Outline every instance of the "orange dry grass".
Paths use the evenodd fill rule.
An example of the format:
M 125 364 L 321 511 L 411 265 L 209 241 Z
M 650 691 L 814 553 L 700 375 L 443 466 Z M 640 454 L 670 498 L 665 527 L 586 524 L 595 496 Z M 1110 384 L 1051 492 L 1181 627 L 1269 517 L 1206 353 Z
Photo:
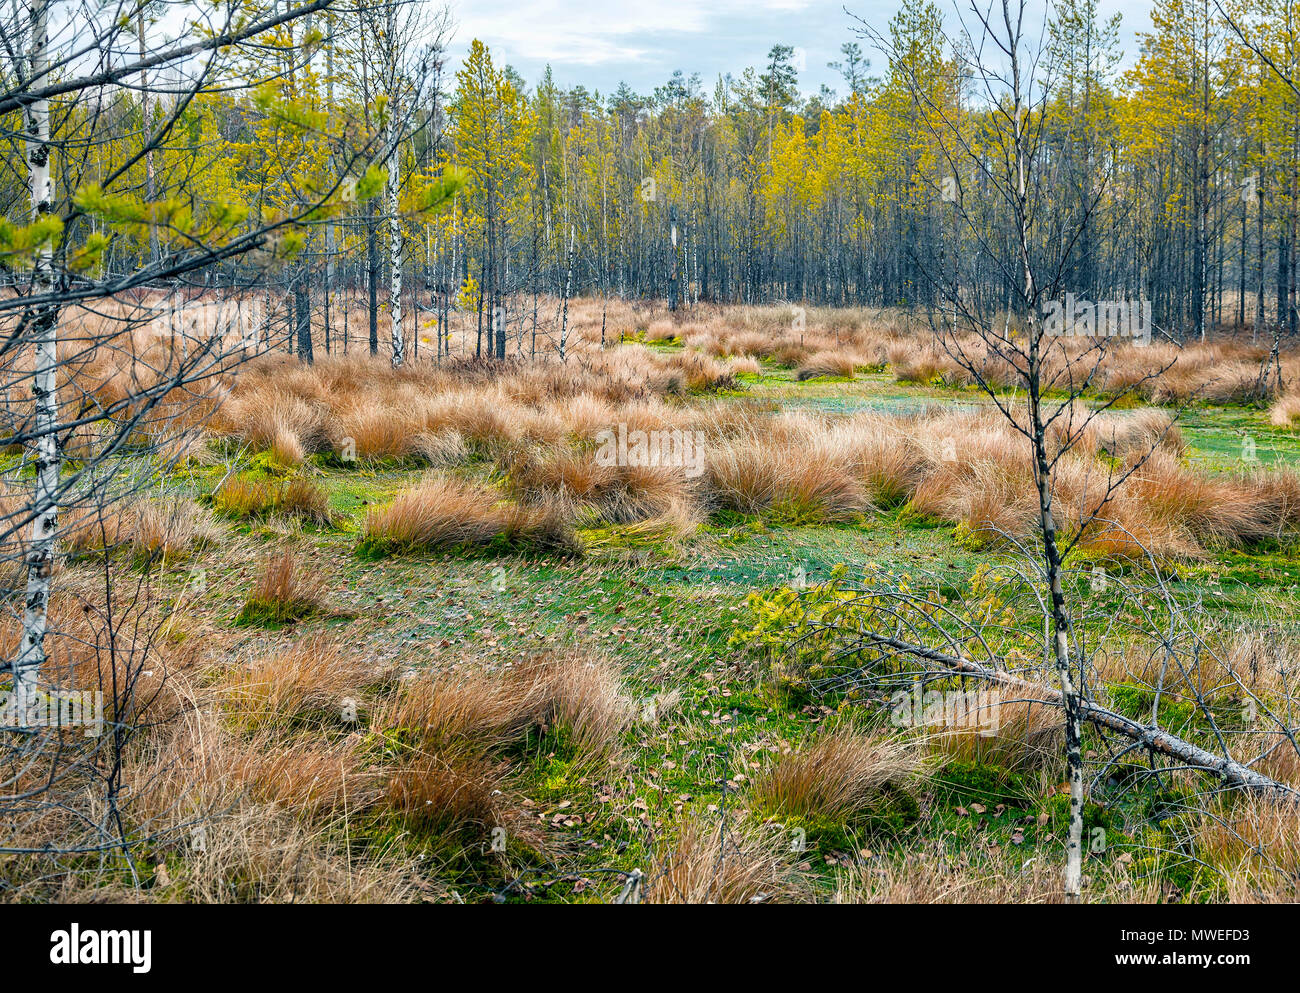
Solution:
M 138 560 L 154 562 L 183 558 L 216 540 L 218 532 L 209 514 L 192 501 L 182 497 L 168 496 L 155 499 L 142 499 L 132 502 L 118 501 L 101 508 L 72 508 L 62 525 L 60 539 L 63 547 L 74 556 L 127 546 Z
M 631 723 L 633 714 L 630 702 L 625 697 L 620 672 L 612 661 L 601 655 L 568 652 L 543 655 L 528 659 L 512 672 L 512 681 L 525 690 L 527 699 L 533 701 L 532 719 L 543 727 L 558 727 L 564 729 L 567 744 L 583 757 L 608 757 L 615 750 L 624 731 Z
M 505 762 L 484 757 L 452 753 L 418 755 L 401 764 L 390 774 L 385 789 L 384 801 L 408 826 L 425 831 L 451 832 L 463 836 L 477 834 L 483 847 L 487 848 L 491 829 L 510 819 L 502 802 L 508 788 L 509 768 Z
M 443 752 L 456 748 L 482 752 L 499 748 L 512 741 L 529 725 L 538 709 L 540 698 L 536 687 L 507 680 L 479 671 L 413 679 L 383 703 L 374 720 L 375 726 L 402 731 L 417 749 Z
M 361 458 L 406 458 L 422 456 L 421 434 L 455 431 L 472 444 L 489 451 L 523 438 L 554 443 L 562 439 L 566 429 L 557 415 L 575 401 L 570 430 L 580 432 L 584 418 L 590 422 L 592 403 L 626 403 L 672 393 L 718 389 L 733 384 L 735 369 L 695 350 L 662 356 L 637 345 L 608 351 L 575 346 L 576 355 L 566 364 L 543 359 L 535 363 L 412 363 L 395 373 L 387 363 L 366 356 L 324 357 L 306 367 L 280 356 L 259 359 L 241 372 L 232 396 L 213 421 L 214 430 L 264 448 L 275 447 L 283 464 L 296 464 L 302 453 L 329 449 Z M 612 411 L 599 411 L 603 422 L 612 420 Z
M 530 728 L 564 727 L 568 744 L 584 757 L 609 754 L 632 719 L 631 705 L 625 699 L 619 670 L 608 658 L 586 653 L 559 653 L 531 657 L 497 675 L 478 671 L 415 680 L 386 702 L 375 722 L 382 727 L 402 729 L 420 749 L 442 753 L 457 749 L 486 753 L 517 741 Z
M 432 477 L 400 494 L 390 505 L 370 511 L 365 524 L 364 539 L 371 547 L 388 551 L 404 551 L 486 545 L 496 539 L 548 549 L 576 550 L 570 522 L 554 504 L 521 505 L 501 502 L 501 494 L 486 487 L 443 477 Z
M 1199 818 L 1192 838 L 1196 857 L 1220 870 L 1228 889 L 1230 902 L 1295 903 L 1300 896 L 1300 813 L 1293 804 L 1264 799 L 1224 797 L 1204 811 Z
M 716 819 L 689 817 L 680 823 L 675 839 L 659 848 L 654 869 L 647 877 L 645 894 L 648 904 L 733 904 L 801 902 L 811 898 L 811 886 L 796 868 L 788 834 L 775 825 L 759 825 L 742 817 L 729 819 L 725 826 Z
M 199 508 L 190 501 L 177 498 L 158 501 L 149 501 L 139 508 L 132 540 L 133 550 L 137 556 L 155 560 L 185 556 L 211 532 L 205 527 Z
M 754 801 L 760 808 L 777 816 L 792 816 L 842 824 L 847 823 L 874 809 L 889 792 L 907 787 L 922 767 L 921 753 L 897 739 L 881 735 L 870 735 L 846 725 L 821 736 L 797 752 L 783 756 L 754 781 L 752 792 Z
M 102 593 L 91 580 L 85 594 L 66 581 L 50 597 L 47 608 L 46 648 L 48 660 L 41 670 L 41 682 L 46 689 L 98 691 L 103 694 L 105 720 L 168 720 L 186 705 L 191 679 L 199 665 L 198 644 L 169 645 L 164 653 L 161 634 L 163 623 L 145 602 L 134 604 L 107 617 L 101 609 Z M 0 649 L 9 659 L 15 656 L 22 637 L 21 618 L 8 611 L 0 616 Z
M 990 852 L 950 851 L 946 845 L 939 843 L 910 852 L 900 858 L 878 858 L 839 872 L 834 902 L 845 904 L 1051 904 L 1064 902 L 1061 863 L 1045 858 L 1027 858 L 1014 846 Z M 1095 880 L 1092 885 L 1100 890 L 1098 875 L 1106 875 L 1105 891 L 1128 903 L 1163 903 L 1159 881 L 1127 874 L 1121 867 L 1113 869 L 1090 863 L 1086 873 Z
M 500 754 L 507 746 L 518 745 L 531 728 L 543 733 L 554 727 L 564 728 L 566 745 L 583 762 L 610 757 L 631 717 L 615 666 L 603 657 L 576 653 L 535 657 L 498 675 L 477 671 L 415 680 L 393 695 L 375 718 L 375 725 L 404 746 L 389 777 L 385 802 L 413 826 L 456 833 L 462 842 L 477 835 L 485 847 L 491 827 L 509 825 L 509 833 L 535 846 L 535 832 L 509 802 L 511 766 Z
M 225 480 L 212 496 L 213 506 L 219 513 L 236 518 L 260 516 L 276 512 L 291 516 L 296 516 L 320 525 L 328 525 L 333 521 L 333 515 L 328 506 L 328 496 L 322 487 L 305 477 L 298 475 L 286 482 L 236 475 Z
M 886 507 L 896 506 L 910 498 L 923 476 L 926 466 L 925 452 L 914 441 L 907 421 L 875 414 L 859 414 L 833 423 L 827 431 L 815 440 L 817 457 L 833 456 L 841 460 L 855 477 L 862 480 L 876 503 Z
M 219 513 L 238 518 L 243 518 L 268 513 L 278 505 L 282 488 L 277 480 L 255 479 L 237 474 L 225 480 L 212 495 L 213 506 Z
M 1300 526 L 1300 479 L 1290 470 L 1238 476 L 1213 476 L 1188 469 L 1162 450 L 1157 452 L 1132 474 L 1117 498 L 1114 511 L 1121 524 L 1132 522 L 1149 533 L 1168 535 L 1170 545 L 1181 540 L 1205 548 L 1234 547 L 1267 539 L 1280 539 Z
M 683 465 L 624 466 L 599 464 L 596 451 L 587 448 L 577 449 L 558 446 L 543 446 L 515 452 L 501 463 L 504 470 L 509 472 L 512 488 L 524 504 L 554 504 L 572 507 L 575 515 L 583 513 L 602 524 L 620 524 L 667 518 L 688 522 L 693 518 L 694 482 Z
M 291 810 L 298 816 L 312 819 L 336 812 L 362 809 L 374 801 L 376 788 L 375 774 L 366 769 L 353 741 L 328 742 L 298 741 L 289 746 L 270 736 L 251 740 L 234 749 L 225 761 L 231 780 L 243 788 L 252 799 Z
M 797 371 L 797 379 L 801 381 L 824 376 L 834 376 L 852 379 L 855 372 L 856 364 L 853 356 L 840 352 L 825 350 L 813 354 L 802 362 Z
M 703 479 L 706 499 L 711 507 L 753 514 L 774 510 L 788 513 L 800 519 L 845 520 L 871 509 L 870 499 L 863 485 L 825 453 L 809 451 L 797 445 L 773 441 L 767 444 L 752 441 L 710 446 L 706 456 L 706 469 Z
M 282 623 L 295 620 L 315 612 L 322 607 L 322 583 L 319 576 L 304 569 L 292 552 L 286 551 L 269 556 L 264 570 L 252 590 L 240 616 L 244 620 L 261 623 Z
M 1291 427 L 1300 421 L 1300 391 L 1294 390 L 1283 395 L 1276 400 L 1270 411 L 1270 419 L 1272 424 L 1281 427 Z
M 421 881 L 416 858 L 396 847 L 376 847 L 364 853 L 348 846 L 337 822 L 343 817 L 371 806 L 381 795 L 381 782 L 363 765 L 351 741 L 328 743 L 315 736 L 293 739 L 259 733 L 236 739 L 213 714 L 200 712 L 198 697 L 182 719 L 153 726 L 140 735 L 125 757 L 122 781 L 130 786 L 120 803 L 129 823 L 150 837 L 150 851 L 170 856 L 154 867 L 143 863 L 144 892 L 122 888 L 118 880 L 96 880 L 94 872 L 70 875 L 62 899 L 141 899 L 184 902 L 406 902 L 429 892 L 429 883 Z
M 336 723 L 354 721 L 360 718 L 367 690 L 394 677 L 394 670 L 377 671 L 372 661 L 341 642 L 319 636 L 299 640 L 284 648 L 272 650 L 224 673 L 213 684 L 213 689 L 221 698 L 223 710 L 242 726 L 251 729 L 282 726 L 303 721 Z
M 993 700 L 993 707 L 976 712 L 974 719 L 961 725 L 930 728 L 930 749 L 938 756 L 986 765 L 997 765 L 1016 770 L 1025 770 L 1055 767 L 1060 761 L 1063 726 L 1060 708 L 1043 703 L 1020 699 L 1002 701 L 995 696 L 985 698 L 982 694 L 975 701 Z
M 281 512 L 293 516 L 297 516 L 321 525 L 328 525 L 334 519 L 328 505 L 328 497 L 323 488 L 305 477 L 295 477 L 286 484 L 280 496 L 278 508 Z
M 842 373 L 858 363 L 889 359 L 899 375 L 965 381 L 949 357 L 898 313 L 809 309 L 800 323 L 790 307 L 700 308 L 690 321 L 667 323 L 657 330 L 680 335 L 690 344 L 685 352 L 665 356 L 637 344 L 601 349 L 599 335 L 604 319 L 615 314 L 625 330 L 647 331 L 663 312 L 615 302 L 576 301 L 569 361 L 413 363 L 399 372 L 367 356 L 329 357 L 308 368 L 282 357 L 263 359 L 244 371 L 219 419 L 220 430 L 265 445 L 287 431 L 311 449 L 454 466 L 476 452 L 499 460 L 518 503 L 506 504 L 483 488 L 447 483 L 419 489 L 373 515 L 376 542 L 391 524 L 391 548 L 444 547 L 507 540 L 568 549 L 567 530 L 575 524 L 612 525 L 664 522 L 680 533 L 709 510 L 731 510 L 797 521 L 849 519 L 875 505 L 911 503 L 918 512 L 966 525 L 975 543 L 991 540 L 999 529 L 1021 537 L 1032 533 L 1038 509 L 1025 439 L 991 411 L 953 411 L 894 417 L 866 413 L 839 419 L 775 413 L 749 403 L 666 405 L 666 394 L 725 385 L 736 370 L 714 356 L 760 356 L 836 363 Z M 1139 541 L 1161 558 L 1194 557 L 1211 548 L 1284 537 L 1297 526 L 1293 482 L 1276 473 L 1218 480 L 1180 465 L 1183 443 L 1164 412 L 1107 412 L 1087 425 L 1081 404 L 1051 428 L 1053 452 L 1077 433 L 1076 453 L 1060 465 L 1055 496 L 1062 526 L 1068 534 L 1093 512 L 1105 520 L 1087 537 L 1090 551 L 1119 556 L 1135 554 Z M 590 452 L 594 432 L 623 423 L 631 430 L 701 430 L 706 435 L 707 476 L 695 481 L 668 467 L 622 468 L 596 466 Z M 1228 372 L 1238 379 L 1263 354 L 1235 344 L 1187 347 L 1115 345 L 1099 378 L 1104 390 L 1138 384 L 1127 366 L 1152 374 L 1171 361 L 1194 389 Z M 1096 505 L 1115 471 L 1096 452 L 1130 465 L 1154 446 L 1168 459 L 1142 468 L 1103 508 Z M 235 513 L 263 512 L 274 494 L 236 491 L 257 485 L 233 480 L 216 504 Z M 1085 353 L 1079 341 L 1053 340 L 1044 357 L 1049 379 Z M 990 358 L 985 371 L 997 382 L 1016 386 L 1015 371 Z M 1186 393 L 1173 374 L 1164 378 L 1172 396 Z

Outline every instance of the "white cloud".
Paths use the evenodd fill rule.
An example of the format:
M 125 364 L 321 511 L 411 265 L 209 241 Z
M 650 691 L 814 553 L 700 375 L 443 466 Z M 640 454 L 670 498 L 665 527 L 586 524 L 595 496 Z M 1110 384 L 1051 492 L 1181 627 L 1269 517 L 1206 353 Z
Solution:
M 458 23 L 457 42 L 465 46 L 473 37 L 502 50 L 506 60 L 519 59 L 593 66 L 658 59 L 681 35 L 704 36 L 717 31 L 719 46 L 727 43 L 721 24 L 728 17 L 745 13 L 792 13 L 808 9 L 812 0 L 725 0 L 705 5 L 695 0 L 608 0 L 602 3 L 578 4 L 556 0 L 526 0 L 512 4 L 501 0 L 461 0 L 454 7 Z
M 843 81 L 826 63 L 839 59 L 843 42 L 859 41 L 878 75 L 884 68 L 882 56 L 853 32 L 858 23 L 845 13 L 844 6 L 883 32 L 902 0 L 509 0 L 450 0 L 458 25 L 451 53 L 453 60 L 462 59 L 474 37 L 488 44 L 498 64 L 511 63 L 532 83 L 550 63 L 561 86 L 581 84 L 608 93 L 621 81 L 644 93 L 663 83 L 674 70 L 701 74 L 706 90 L 720 73 L 740 73 L 746 66 L 761 66 L 773 42 L 798 48 L 800 90 L 809 95 L 823 84 L 840 89 Z M 1099 0 L 1103 15 L 1123 11 L 1122 46 L 1131 65 L 1135 54 L 1134 32 L 1148 29 L 1151 0 Z M 938 0 L 950 33 L 957 31 L 957 15 L 950 0 Z M 1030 19 L 1041 18 L 1047 10 L 1045 0 L 1029 0 Z M 964 5 L 959 5 L 967 21 L 972 17 Z

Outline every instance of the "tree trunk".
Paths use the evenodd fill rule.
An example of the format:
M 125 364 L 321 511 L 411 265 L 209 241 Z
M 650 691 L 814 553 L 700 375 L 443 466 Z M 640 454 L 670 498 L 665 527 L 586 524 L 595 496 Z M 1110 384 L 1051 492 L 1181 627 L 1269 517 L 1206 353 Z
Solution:
M 294 298 L 298 352 L 299 358 L 309 364 L 314 361 L 311 327 L 310 301 L 307 283 L 308 274 L 303 270 L 294 281 Z
M 369 351 L 372 356 L 378 355 L 378 286 L 380 269 L 378 243 L 377 219 L 372 208 L 369 220 L 367 246 L 369 312 Z
M 151 146 L 151 107 L 149 97 L 147 70 L 141 69 L 140 76 L 141 108 L 142 118 L 142 135 L 145 164 L 145 201 L 151 204 L 155 198 L 155 178 L 153 152 Z M 141 63 L 146 59 L 147 53 L 144 12 L 144 3 L 137 10 L 138 53 Z M 149 224 L 149 263 L 156 263 L 160 257 L 159 239 L 156 225 Z
M 1280 800 L 1300 801 L 1300 795 L 1293 787 L 1270 778 L 1224 755 L 1217 755 L 1167 732 L 1107 709 L 1084 699 L 1079 706 L 1080 717 L 1101 728 L 1122 734 L 1151 751 L 1177 760 L 1194 769 L 1219 775 L 1226 785 Z M 978 663 L 893 637 L 867 631 L 857 632 L 865 641 L 941 665 L 960 675 L 980 678 L 1013 689 L 1018 697 L 1029 699 L 1040 698 L 1044 704 L 1062 705 L 1062 696 L 1060 692 L 1000 670 L 992 669 Z
M 34 714 L 41 666 L 46 662 L 44 642 L 57 528 L 60 457 L 57 434 L 58 407 L 56 390 L 58 307 L 46 303 L 35 311 L 30 324 L 34 355 L 34 373 L 31 387 L 34 400 L 35 479 L 28 553 L 26 557 L 27 578 L 22 638 L 13 667 L 13 711 L 19 726 L 28 726 Z M 50 165 L 49 101 L 36 99 L 27 109 L 27 157 L 33 222 L 51 213 L 55 190 Z M 31 8 L 30 65 L 34 86 L 48 84 L 48 0 L 33 0 Z M 34 259 L 33 295 L 47 298 L 55 289 L 52 248 L 49 242 L 38 250 Z
M 572 282 L 573 259 L 575 236 L 574 228 L 571 224 L 569 243 L 567 254 L 565 283 L 562 299 L 562 322 L 559 346 L 559 356 L 562 362 L 566 359 L 568 331 L 567 314 Z
M 400 158 L 396 118 L 397 106 L 390 106 L 388 121 L 388 153 L 387 208 L 389 228 L 390 296 L 389 308 L 391 321 L 392 368 L 401 368 L 405 359 L 401 298 L 402 286 L 402 238 L 401 221 L 398 211 L 398 190 L 400 179 Z M 388 31 L 386 40 L 389 48 L 389 76 L 395 102 L 398 86 L 394 4 L 388 6 Z

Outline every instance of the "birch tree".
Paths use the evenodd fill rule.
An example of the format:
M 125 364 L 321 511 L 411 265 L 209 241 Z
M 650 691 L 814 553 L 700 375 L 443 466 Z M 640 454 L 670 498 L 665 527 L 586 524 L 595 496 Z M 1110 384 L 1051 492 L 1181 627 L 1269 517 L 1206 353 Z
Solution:
M 1057 75 L 1049 52 L 1027 41 L 1026 0 L 998 0 L 987 9 L 972 5 L 968 21 L 961 21 L 953 49 L 974 53 L 966 67 L 984 109 L 977 142 L 958 110 L 936 102 L 931 81 L 910 70 L 901 79 L 919 105 L 917 117 L 939 149 L 949 183 L 931 186 L 931 198 L 951 210 L 951 226 L 974 245 L 1014 291 L 1009 314 L 989 315 L 972 306 L 972 294 L 943 268 L 939 250 L 919 257 L 921 269 L 943 304 L 942 315 L 932 319 L 939 342 L 1025 440 L 1037 498 L 1037 548 L 1024 552 L 1036 556 L 1045 614 L 1044 646 L 1058 681 L 1070 799 L 1063 888 L 1067 901 L 1081 899 L 1085 789 L 1082 732 L 1086 702 L 1075 652 L 1076 636 L 1064 583 L 1065 559 L 1088 529 L 1104 523 L 1097 516 L 1144 458 L 1113 472 L 1098 485 L 1078 520 L 1063 521 L 1056 504 L 1056 470 L 1098 415 L 1141 387 L 1139 382 L 1095 407 L 1086 408 L 1078 402 L 1101 367 L 1113 339 L 1087 325 L 1087 340 L 1071 351 L 1058 336 L 1074 329 L 1049 327 L 1044 319 L 1050 304 L 1069 290 L 1070 259 L 1106 189 L 1107 174 L 1099 176 L 1081 205 L 1050 196 L 1071 164 L 1045 156 L 1046 128 Z M 989 365 L 1005 364 L 1013 370 L 1020 390 L 1009 398 L 991 381 Z M 905 52 L 869 28 L 864 29 L 896 64 Z M 992 202 L 983 205 L 976 190 L 986 191 Z
M 68 79 L 84 42 L 60 16 L 54 0 L 33 0 L 0 23 L 0 38 L 11 53 L 22 38 L 27 51 L 10 69 L 10 83 L 0 97 L 11 113 L 21 108 L 22 126 L 12 158 L 20 154 L 27 180 L 26 225 L 4 218 L 0 264 L 19 277 L 13 295 L 0 299 L 0 373 L 7 395 L 30 394 L 30 404 L 7 404 L 1 444 L 28 451 L 33 472 L 29 497 L 0 514 L 0 540 L 7 551 L 20 546 L 24 573 L 20 647 L 7 666 L 14 686 L 11 715 L 20 727 L 29 724 L 47 661 L 48 609 L 62 513 L 104 501 L 126 441 L 159 416 L 153 412 L 174 389 L 200 383 L 247 356 L 222 323 L 171 351 L 159 366 L 134 369 L 126 394 L 108 402 L 95 395 L 99 385 L 77 375 L 93 356 L 111 351 L 139 357 L 133 335 L 165 314 L 129 295 L 153 279 L 170 280 L 239 257 L 260 258 L 266 266 L 291 257 L 300 245 L 304 219 L 336 209 L 335 189 L 323 189 L 296 210 L 250 222 L 238 202 L 177 196 L 191 170 L 155 188 L 156 200 L 141 199 L 131 186 L 131 171 L 224 74 L 237 46 L 328 5 L 322 0 L 265 17 L 234 4 L 206 11 L 204 21 L 171 32 L 141 56 L 138 37 L 131 37 L 136 4 L 127 0 L 84 28 L 105 50 L 120 54 L 104 70 Z M 138 80 L 144 71 L 196 58 L 186 88 L 146 141 L 117 156 L 105 121 L 122 118 L 102 111 L 127 93 L 117 83 Z M 111 249 L 118 244 L 143 246 L 141 263 L 125 275 L 110 272 L 103 263 Z M 304 130 L 315 126 L 315 120 L 271 99 L 263 106 Z M 74 111 L 59 115 L 59 133 L 52 133 L 51 99 L 75 95 Z M 61 316 L 71 307 L 81 314 L 77 336 L 60 341 Z M 60 441 L 75 434 L 83 440 L 74 469 L 67 469 Z M 55 172 L 77 185 L 56 190 Z M 61 24 L 63 38 L 51 42 L 51 24 Z M 75 113 L 78 105 L 95 106 L 94 112 Z M 87 307 L 99 320 L 86 322 Z
M 58 443 L 57 350 L 58 308 L 55 302 L 54 237 L 42 240 L 34 254 L 32 282 L 33 307 L 23 318 L 30 322 L 34 363 L 31 388 L 34 407 L 32 439 L 36 449 L 35 474 L 28 552 L 26 558 L 26 596 L 19 653 L 13 662 L 14 710 L 20 726 L 26 727 L 32 719 L 41 667 L 44 663 L 48 605 L 59 510 L 60 458 Z M 38 97 L 26 109 L 26 153 L 33 225 L 39 225 L 53 215 L 55 194 L 51 169 L 49 100 Z M 30 0 L 30 85 L 37 88 L 47 83 L 49 70 L 49 0 Z
M 389 270 L 388 305 L 392 367 L 401 367 L 407 359 L 402 296 L 407 234 L 403 222 L 403 196 L 429 176 L 404 175 L 403 166 L 412 136 L 423 126 L 423 119 L 438 73 L 451 23 L 450 10 L 404 0 L 369 1 L 357 8 L 358 37 L 353 49 L 359 63 L 352 68 L 351 82 L 363 103 L 381 106 L 384 136 L 382 161 L 385 173 L 382 219 L 387 231 L 386 253 Z

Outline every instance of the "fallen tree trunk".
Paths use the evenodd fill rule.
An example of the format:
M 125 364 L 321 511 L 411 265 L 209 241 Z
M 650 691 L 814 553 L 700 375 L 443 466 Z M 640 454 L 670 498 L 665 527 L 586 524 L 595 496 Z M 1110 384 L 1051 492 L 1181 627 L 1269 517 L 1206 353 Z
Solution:
M 1160 754 L 1176 759 L 1190 767 L 1218 774 L 1227 785 L 1262 794 L 1300 801 L 1300 791 L 1270 778 L 1226 756 L 1217 755 L 1160 729 L 1149 726 L 1102 707 L 1085 698 L 1081 700 L 1082 718 L 1097 726 L 1114 731 Z M 1030 693 L 1045 703 L 1062 706 L 1061 692 L 1002 671 L 991 669 L 973 661 L 887 636 L 868 632 L 856 633 L 876 645 L 942 665 L 956 674 L 975 677 Z

